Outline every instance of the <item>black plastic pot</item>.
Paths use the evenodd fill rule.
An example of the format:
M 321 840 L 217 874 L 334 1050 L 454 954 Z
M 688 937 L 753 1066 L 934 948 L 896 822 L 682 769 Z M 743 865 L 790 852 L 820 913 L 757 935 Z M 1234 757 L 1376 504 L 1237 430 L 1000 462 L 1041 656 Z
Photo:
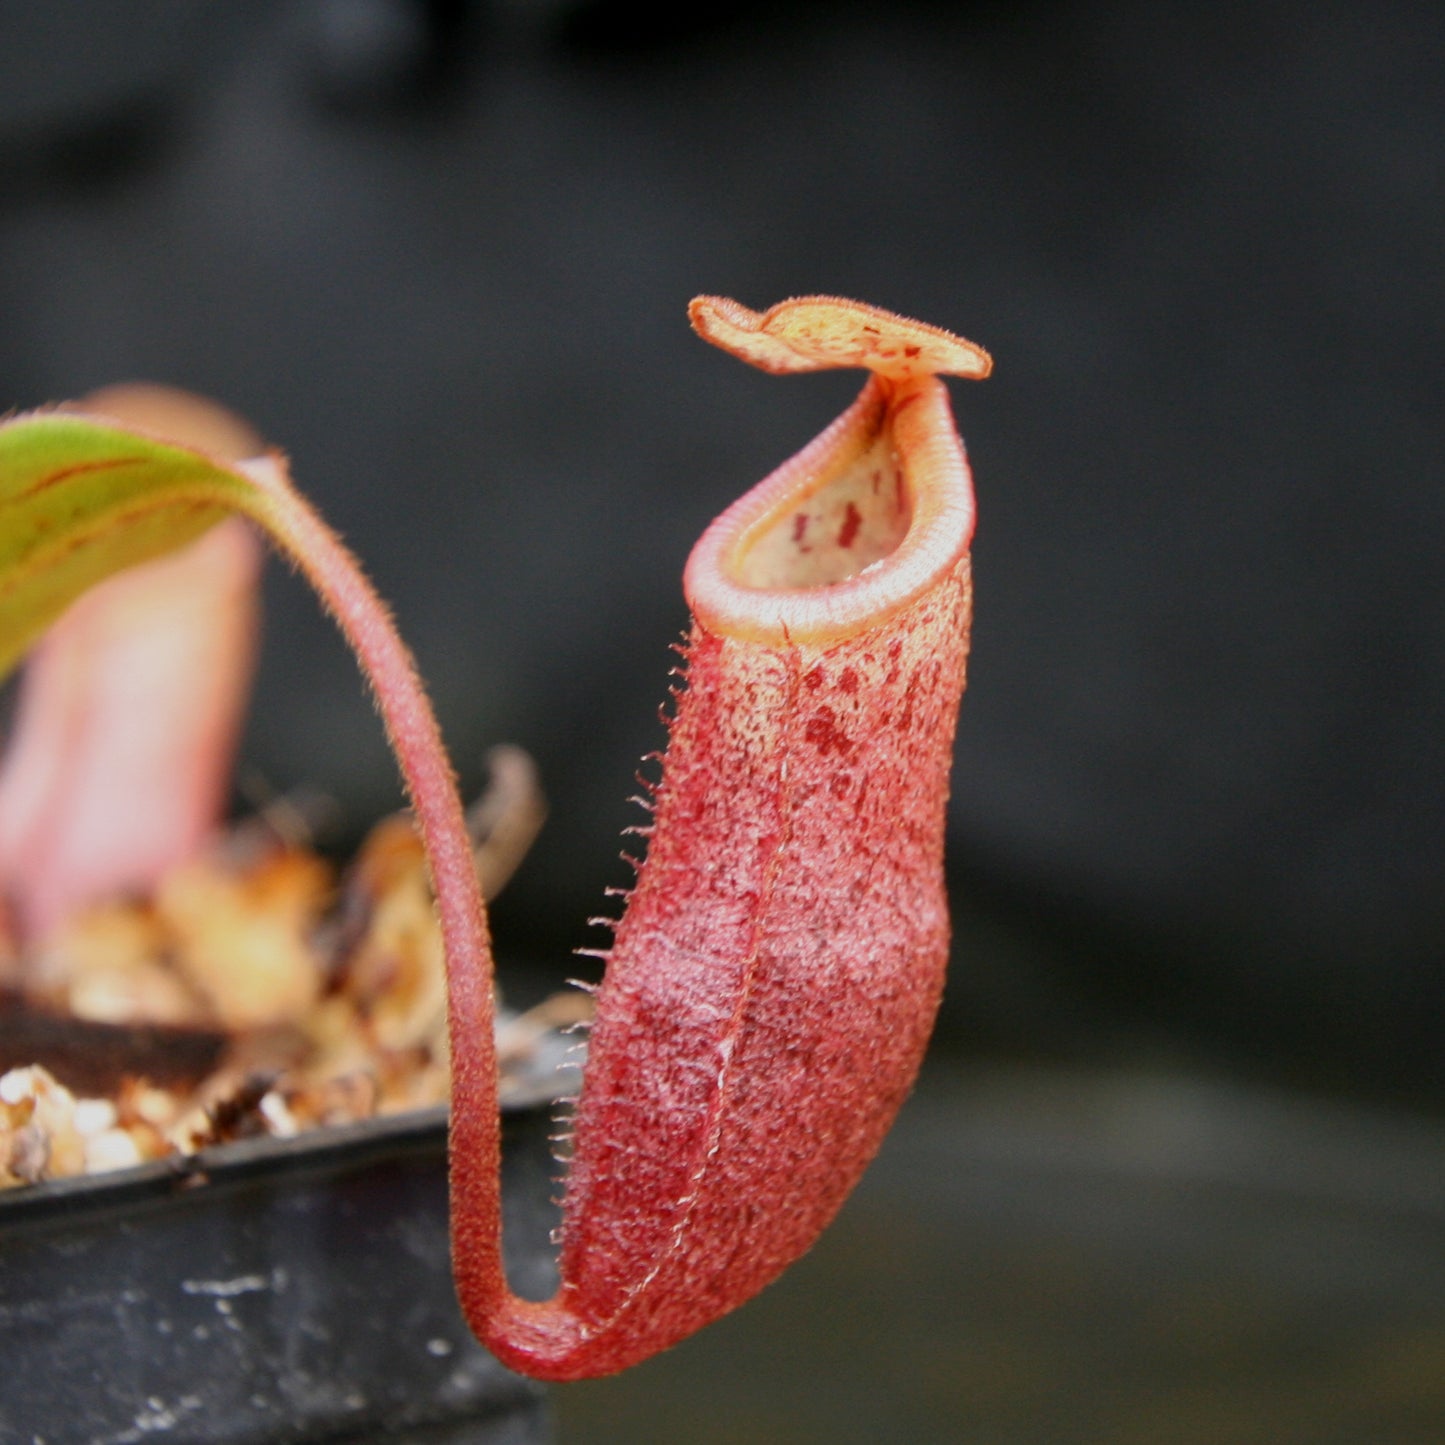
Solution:
M 433 1110 L 285 1140 L 254 1140 L 217 1148 L 180 1166 L 153 1165 L 112 1176 L 50 1183 L 0 1196 L 0 1435 L 10 1445 L 123 1445 L 155 1439 L 194 1442 L 410 1441 L 423 1445 L 533 1445 L 550 1437 L 542 1388 L 504 1369 L 473 1340 L 461 1317 L 449 1275 L 444 1110 Z M 506 1236 L 513 1287 L 541 1298 L 553 1288 L 548 1111 L 534 1109 L 507 1114 L 504 1124 Z

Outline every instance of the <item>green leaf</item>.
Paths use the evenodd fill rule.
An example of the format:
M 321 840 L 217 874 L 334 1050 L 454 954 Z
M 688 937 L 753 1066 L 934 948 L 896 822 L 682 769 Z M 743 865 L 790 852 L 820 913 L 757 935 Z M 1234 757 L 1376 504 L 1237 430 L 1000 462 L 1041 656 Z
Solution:
M 78 415 L 48 413 L 23 416 L 0 426 L 0 678 L 10 671 L 26 649 L 72 600 L 107 575 L 185 545 L 232 511 L 257 513 L 256 486 L 246 475 L 200 453 Z

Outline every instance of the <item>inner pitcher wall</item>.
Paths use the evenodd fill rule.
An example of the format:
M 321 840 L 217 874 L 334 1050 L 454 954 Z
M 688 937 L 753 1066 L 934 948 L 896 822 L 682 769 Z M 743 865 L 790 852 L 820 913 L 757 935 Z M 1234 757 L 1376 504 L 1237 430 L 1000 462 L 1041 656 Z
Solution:
M 883 429 L 856 453 L 831 470 L 810 492 L 761 524 L 737 553 L 735 580 L 745 586 L 768 589 L 812 588 L 849 580 L 892 553 L 906 537 L 912 517 L 912 498 L 889 431 Z

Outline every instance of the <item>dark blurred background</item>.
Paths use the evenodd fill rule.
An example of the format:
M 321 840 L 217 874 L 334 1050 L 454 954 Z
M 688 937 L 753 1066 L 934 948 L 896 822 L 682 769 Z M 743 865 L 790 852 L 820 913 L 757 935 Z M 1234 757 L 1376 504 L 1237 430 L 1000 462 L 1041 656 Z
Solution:
M 954 392 L 979 488 L 975 653 L 960 734 L 950 837 L 958 936 L 940 1056 L 1166 1071 L 1439 1111 L 1445 1022 L 1445 277 L 1445 7 L 1389 1 L 1171 6 L 1136 0 L 840 4 L 710 0 L 657 12 L 633 0 L 289 0 L 207 7 L 185 0 L 12 0 L 0 5 L 0 402 L 24 407 L 130 377 L 174 382 L 224 399 L 290 452 L 298 480 L 365 559 L 421 660 L 468 792 L 480 786 L 487 747 L 514 740 L 536 753 L 554 808 L 547 834 L 495 916 L 499 946 L 524 991 L 585 967 L 569 959 L 605 886 L 627 879 L 617 855 L 636 760 L 661 742 L 656 713 L 684 613 L 679 570 L 703 524 L 837 414 L 857 377 L 763 378 L 692 339 L 683 306 L 702 290 L 761 306 L 800 291 L 851 294 L 960 331 L 993 350 L 996 377 Z M 347 656 L 300 586 L 275 569 L 260 694 L 243 755 L 252 790 L 320 787 L 340 802 L 337 847 L 397 800 L 392 764 Z M 1139 1439 L 1187 1438 L 1144 1424 Z

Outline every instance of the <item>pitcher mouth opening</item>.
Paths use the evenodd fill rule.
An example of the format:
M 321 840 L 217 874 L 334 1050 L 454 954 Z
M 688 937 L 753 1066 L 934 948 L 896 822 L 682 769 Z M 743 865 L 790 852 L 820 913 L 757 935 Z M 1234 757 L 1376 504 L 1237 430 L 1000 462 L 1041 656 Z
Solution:
M 683 584 L 698 623 L 725 636 L 770 643 L 830 643 L 881 623 L 933 583 L 966 553 L 974 522 L 971 479 L 942 384 L 930 377 L 903 386 L 874 376 L 853 405 L 832 426 L 724 513 L 706 532 L 690 557 Z
M 913 516 L 913 497 L 889 429 L 883 428 L 853 452 L 838 456 L 831 474 L 825 469 L 814 482 L 745 530 L 727 559 L 733 579 L 741 585 L 758 590 L 803 590 L 846 582 L 893 553 L 907 535 Z

